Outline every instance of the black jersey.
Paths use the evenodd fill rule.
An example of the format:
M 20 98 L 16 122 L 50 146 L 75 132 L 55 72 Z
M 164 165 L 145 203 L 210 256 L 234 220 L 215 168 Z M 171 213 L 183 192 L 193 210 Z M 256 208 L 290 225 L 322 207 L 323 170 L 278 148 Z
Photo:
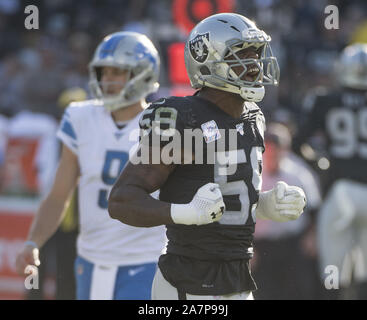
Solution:
M 175 127 L 184 147 L 184 140 L 191 136 L 184 131 L 198 130 L 202 133 L 199 148 L 195 148 L 193 143 L 194 160 L 203 159 L 202 163 L 178 164 L 160 190 L 160 200 L 172 203 L 189 203 L 199 188 L 210 182 L 219 183 L 226 209 L 220 221 L 208 225 L 192 226 L 176 224 L 167 226 L 167 254 L 160 257 L 159 266 L 165 278 L 175 286 L 191 294 L 204 294 L 219 295 L 256 289 L 249 268 L 249 260 L 252 256 L 252 246 L 255 223 L 255 210 L 261 187 L 262 155 L 264 148 L 263 140 L 265 121 L 262 113 L 255 103 L 246 103 L 241 119 L 234 119 L 214 104 L 197 96 L 173 97 L 156 102 L 148 108 L 141 119 L 141 129 L 149 130 L 156 119 L 161 120 L 161 134 Z M 161 142 L 161 150 L 175 138 Z M 223 158 L 227 155 L 227 163 Z M 235 138 L 235 143 L 229 140 Z M 155 134 L 151 129 L 150 134 Z
M 329 176 L 328 181 L 332 182 L 342 178 L 350 179 L 359 182 L 367 183 L 367 92 L 347 89 L 329 92 L 322 88 L 320 88 L 308 97 L 306 108 L 308 109 L 307 120 L 300 131 L 302 136 L 300 140 L 305 141 L 317 132 L 321 132 L 325 138 L 326 154 L 330 161 Z

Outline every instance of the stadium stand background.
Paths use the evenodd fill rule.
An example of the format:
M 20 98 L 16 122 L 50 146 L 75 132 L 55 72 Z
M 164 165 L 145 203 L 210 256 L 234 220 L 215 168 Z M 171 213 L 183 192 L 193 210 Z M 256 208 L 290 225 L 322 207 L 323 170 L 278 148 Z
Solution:
M 241 0 L 225 1 L 115 0 L 65 0 L 43 1 L 0 0 L 0 171 L 1 179 L 0 216 L 0 298 L 10 299 L 33 298 L 40 299 L 73 298 L 73 286 L 61 289 L 59 283 L 71 276 L 71 272 L 60 275 L 60 269 L 66 270 L 57 257 L 58 244 L 68 238 L 70 254 L 62 253 L 63 261 L 73 261 L 73 246 L 77 230 L 76 217 L 71 214 L 59 233 L 51 239 L 41 254 L 48 257 L 42 272 L 47 280 L 39 291 L 25 294 L 23 280 L 15 275 L 14 267 L 16 250 L 23 241 L 32 215 L 52 178 L 52 171 L 57 161 L 57 149 L 51 157 L 52 164 L 26 166 L 38 157 L 34 148 L 42 144 L 41 139 L 49 139 L 49 145 L 57 144 L 54 133 L 55 127 L 62 113 L 60 98 L 70 88 L 79 88 L 88 94 L 88 65 L 95 47 L 105 35 L 120 30 L 131 30 L 143 33 L 150 37 L 159 50 L 162 58 L 161 89 L 150 100 L 169 95 L 184 95 L 192 93 L 184 68 L 183 47 L 187 34 L 186 26 L 190 25 L 190 20 L 199 20 L 221 9 L 234 11 L 256 20 L 258 25 L 272 36 L 272 48 L 280 63 L 281 77 L 279 88 L 268 90 L 265 99 L 261 105 L 269 121 L 276 121 L 286 125 L 294 136 L 297 132 L 298 123 L 302 120 L 301 102 L 310 88 L 320 85 L 332 86 L 333 82 L 332 65 L 341 49 L 352 42 L 367 42 L 367 3 L 362 0 L 341 1 L 311 0 Z M 35 139 L 35 145 L 28 139 L 19 142 L 19 134 L 12 137 L 11 128 L 23 125 L 16 117 L 30 111 L 38 115 L 44 129 Z M 339 30 L 327 30 L 324 26 L 325 15 L 324 8 L 329 4 L 337 5 L 340 13 Z M 29 4 L 39 7 L 39 30 L 27 30 L 24 26 L 24 7 Z M 32 123 L 20 135 L 27 137 L 36 123 Z M 317 174 L 322 180 L 322 170 L 314 165 Z M 176 14 L 181 5 L 185 9 L 180 16 Z M 14 138 L 10 144 L 9 136 Z

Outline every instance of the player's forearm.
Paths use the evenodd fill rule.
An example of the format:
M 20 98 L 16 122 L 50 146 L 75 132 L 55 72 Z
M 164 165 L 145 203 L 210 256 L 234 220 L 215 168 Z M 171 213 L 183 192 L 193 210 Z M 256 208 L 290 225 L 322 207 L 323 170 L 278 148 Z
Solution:
M 111 191 L 110 197 L 108 203 L 108 210 L 111 218 L 116 219 L 126 224 L 137 227 L 152 227 L 162 225 L 172 224 L 173 222 L 171 216 L 171 204 L 169 203 L 157 200 L 151 197 L 150 194 L 138 186 L 125 185 Z
M 35 242 L 40 249 L 45 243 L 56 231 L 62 220 L 62 216 L 64 209 L 65 201 L 54 199 L 46 198 L 42 203 L 32 223 L 27 240 Z

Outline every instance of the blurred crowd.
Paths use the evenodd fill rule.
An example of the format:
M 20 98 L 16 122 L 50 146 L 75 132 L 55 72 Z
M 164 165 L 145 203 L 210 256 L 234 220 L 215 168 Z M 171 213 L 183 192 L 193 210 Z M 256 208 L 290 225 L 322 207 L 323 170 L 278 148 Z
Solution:
M 76 2 L 71 0 L 35 1 L 30 2 L 39 8 L 39 30 L 27 30 L 24 26 L 25 13 L 24 8 L 30 1 L 12 0 L 0 0 L 0 35 L 2 40 L 0 44 L 0 113 L 11 116 L 23 109 L 37 110 L 58 117 L 61 113 L 57 105 L 58 98 L 65 89 L 77 86 L 87 90 L 88 76 L 88 64 L 96 46 L 106 34 L 120 30 L 133 30 L 146 34 L 157 46 L 162 57 L 161 94 L 171 85 L 168 73 L 167 47 L 174 42 L 185 41 L 187 34 L 180 29 L 175 22 L 172 12 L 173 1 L 167 0 L 148 1 L 144 0 L 81 0 Z M 276 110 L 280 107 L 298 113 L 300 101 L 310 87 L 322 84 L 330 84 L 332 64 L 341 48 L 355 40 L 363 41 L 367 34 L 365 21 L 366 4 L 362 1 L 332 1 L 340 10 L 339 30 L 327 30 L 324 25 L 326 15 L 323 10 L 331 2 L 326 0 L 297 1 L 283 0 L 236 0 L 234 4 L 235 11 L 254 19 L 260 27 L 272 36 L 272 48 L 280 63 L 281 73 L 280 88 L 268 93 L 267 98 L 262 107 L 268 110 Z
M 270 187 L 280 177 L 292 184 L 301 184 L 309 198 L 309 217 L 286 227 L 280 227 L 276 224 L 259 224 L 257 233 L 259 254 L 254 258 L 255 276 L 263 290 L 258 292 L 258 298 L 275 298 L 266 294 L 264 289 L 274 294 L 279 286 L 290 287 L 283 298 L 322 298 L 322 291 L 317 274 L 317 254 L 314 241 L 313 218 L 324 193 L 320 179 L 321 168 L 308 166 L 292 150 L 292 136 L 297 134 L 297 128 L 302 119 L 302 102 L 310 89 L 321 85 L 334 86 L 333 65 L 342 48 L 353 42 L 367 42 L 367 2 L 360 0 L 343 1 L 339 0 L 238 0 L 234 2 L 235 12 L 251 18 L 272 37 L 272 49 L 279 62 L 281 73 L 279 88 L 269 88 L 261 105 L 269 122 L 278 122 L 276 126 L 271 126 L 267 139 L 271 167 L 265 168 L 264 186 Z M 162 63 L 160 79 L 161 88 L 154 98 L 170 94 L 171 80 L 169 75 L 168 50 L 170 43 L 185 42 L 187 35 L 175 22 L 172 12 L 172 1 L 168 0 L 77 0 L 30 1 L 14 0 L 0 0 L 0 101 L 0 132 L 4 126 L 1 121 L 10 120 L 25 111 L 49 115 L 55 122 L 54 128 L 51 123 L 47 132 L 54 132 L 64 108 L 70 100 L 82 100 L 89 96 L 88 83 L 88 66 L 95 48 L 105 35 L 121 30 L 129 30 L 144 33 L 152 40 L 160 52 Z M 27 30 L 24 26 L 24 7 L 30 3 L 39 7 L 39 30 Z M 323 9 L 330 4 L 336 5 L 340 13 L 339 30 L 327 30 L 324 25 L 326 15 Z M 280 278 L 273 288 L 265 287 L 268 282 L 267 277 Z M 282 261 L 285 267 L 291 265 L 291 270 L 283 270 L 280 263 L 276 268 L 276 260 Z M 269 269 L 278 274 L 270 274 Z M 46 165 L 51 170 L 55 167 Z M 291 255 L 293 260 L 286 260 Z

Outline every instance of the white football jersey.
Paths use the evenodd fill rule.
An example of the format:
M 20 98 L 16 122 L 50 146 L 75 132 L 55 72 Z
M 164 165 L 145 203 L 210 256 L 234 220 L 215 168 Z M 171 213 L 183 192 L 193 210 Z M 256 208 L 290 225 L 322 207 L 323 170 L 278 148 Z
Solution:
M 58 131 L 58 136 L 64 144 L 76 154 L 79 160 L 80 171 L 79 188 L 79 215 L 80 231 L 77 243 L 78 255 L 94 263 L 104 265 L 129 265 L 156 262 L 165 246 L 165 230 L 164 226 L 149 228 L 141 228 L 129 226 L 111 218 L 107 210 L 109 193 L 114 183 L 128 160 L 130 148 L 138 143 L 138 135 L 135 135 L 135 141 L 128 141 L 132 131 L 139 129 L 139 122 L 140 114 L 132 120 L 122 129 L 118 129 L 113 120 L 109 111 L 104 108 L 101 102 L 94 100 L 73 103 L 66 109 Z

